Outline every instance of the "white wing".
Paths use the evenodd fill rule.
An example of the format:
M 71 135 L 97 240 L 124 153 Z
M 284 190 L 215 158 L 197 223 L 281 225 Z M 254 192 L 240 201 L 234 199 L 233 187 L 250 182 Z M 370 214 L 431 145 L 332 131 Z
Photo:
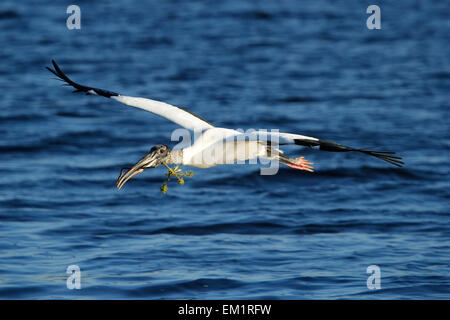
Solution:
M 306 136 L 298 134 L 287 133 L 272 131 L 258 130 L 260 131 L 251 131 L 244 133 L 238 133 L 233 136 L 229 136 L 225 139 L 230 140 L 242 140 L 257 141 L 264 144 L 269 145 L 278 145 L 295 144 L 307 146 L 318 146 L 320 139 L 313 137 Z
M 46 68 L 69 85 L 77 89 L 73 92 L 84 92 L 87 94 L 99 95 L 104 97 L 111 98 L 126 105 L 142 109 L 163 117 L 189 130 L 195 130 L 202 131 L 208 129 L 215 127 L 214 126 L 202 118 L 185 109 L 162 102 L 145 98 L 133 97 L 122 95 L 106 90 L 85 86 L 74 82 L 65 75 L 53 59 L 52 61 L 55 70 L 48 67 Z
M 322 151 L 337 152 L 345 152 L 354 151 L 359 152 L 373 156 L 390 163 L 396 166 L 400 167 L 404 164 L 401 157 L 394 156 L 395 152 L 389 151 L 376 151 L 349 147 L 328 140 L 324 140 L 312 137 L 296 134 L 279 132 L 265 131 L 260 130 L 246 133 L 242 133 L 235 131 L 235 133 L 229 131 L 227 135 L 221 139 L 219 139 L 213 144 L 208 144 L 208 150 L 202 150 L 203 155 L 205 153 L 215 152 L 219 150 L 231 148 L 232 144 L 229 142 L 237 141 L 238 145 L 247 147 L 252 146 L 258 146 L 255 144 L 240 143 L 243 141 L 253 142 L 257 141 L 259 145 L 270 146 L 277 146 L 281 145 L 292 144 L 309 147 L 315 147 Z M 243 151 L 239 151 L 237 156 L 247 157 L 251 158 L 255 156 L 261 157 L 263 153 L 256 151 L 250 152 L 250 155 L 241 153 Z M 215 128 L 206 132 L 217 130 L 220 128 Z
M 111 98 L 129 106 L 140 108 L 165 118 L 189 130 L 195 130 L 202 131 L 208 129 L 215 127 L 214 126 L 202 118 L 185 109 L 162 102 L 146 98 L 132 97 L 121 95 L 113 96 Z

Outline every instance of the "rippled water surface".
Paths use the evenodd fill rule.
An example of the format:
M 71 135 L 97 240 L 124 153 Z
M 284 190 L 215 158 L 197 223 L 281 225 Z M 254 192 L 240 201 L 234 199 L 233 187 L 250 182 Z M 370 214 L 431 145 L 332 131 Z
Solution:
M 0 297 L 11 299 L 88 298 L 163 299 L 180 298 L 358 299 L 419 298 L 446 299 L 450 298 L 449 183 L 450 12 L 448 2 L 396 1 L 381 4 L 382 30 L 366 29 L 366 9 L 370 2 L 363 1 L 161 1 L 77 1 L 82 13 L 81 30 L 66 29 L 66 2 L 6 1 L 0 2 L 0 84 L 2 100 L 0 118 Z M 365 155 L 322 152 L 289 146 L 285 151 L 292 156 L 302 155 L 316 164 L 314 174 L 283 167 L 276 176 L 260 176 L 258 165 L 234 165 L 195 170 L 195 175 L 183 186 L 171 185 L 165 197 L 159 191 L 166 169 L 148 170 L 118 191 L 114 184 L 121 168 L 135 162 L 155 144 L 176 144 L 169 139 L 176 125 L 144 111 L 125 107 L 104 98 L 73 94 L 44 69 L 53 57 L 75 81 L 131 95 L 147 97 L 186 107 L 220 127 L 276 129 L 332 140 L 351 146 L 394 150 L 403 156 L 407 166 L 401 169 Z M 66 267 L 75 264 L 81 268 L 81 290 L 66 289 Z M 381 269 L 381 290 L 367 290 L 367 266 L 378 265 Z

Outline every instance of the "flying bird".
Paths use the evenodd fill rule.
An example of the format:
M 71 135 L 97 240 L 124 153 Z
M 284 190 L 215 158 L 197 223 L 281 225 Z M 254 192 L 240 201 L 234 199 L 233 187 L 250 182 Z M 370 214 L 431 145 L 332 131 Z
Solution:
M 180 150 L 171 150 L 167 145 L 156 145 L 131 168 L 123 168 L 116 184 L 117 188 L 121 189 L 125 183 L 135 176 L 150 168 L 154 168 L 160 165 L 176 164 L 204 168 L 253 159 L 265 159 L 277 161 L 297 170 L 313 171 L 312 163 L 303 157 L 288 158 L 278 146 L 290 144 L 315 148 L 323 151 L 338 152 L 360 152 L 378 158 L 398 167 L 404 164 L 401 157 L 394 156 L 395 152 L 389 151 L 376 151 L 349 147 L 330 141 L 298 134 L 277 132 L 256 131 L 249 135 L 233 129 L 216 127 L 201 117 L 185 109 L 162 102 L 146 98 L 128 96 L 105 90 L 79 84 L 71 80 L 60 68 L 54 60 L 52 60 L 53 68 L 46 68 L 55 75 L 67 85 L 73 87 L 75 93 L 81 92 L 90 95 L 96 95 L 112 99 L 126 105 L 142 109 L 165 118 L 189 130 L 201 132 L 200 136 L 189 146 Z

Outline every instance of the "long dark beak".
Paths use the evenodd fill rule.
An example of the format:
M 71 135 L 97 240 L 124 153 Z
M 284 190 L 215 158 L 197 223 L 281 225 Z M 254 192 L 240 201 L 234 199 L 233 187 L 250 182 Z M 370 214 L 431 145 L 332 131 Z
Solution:
M 122 170 L 121 174 L 117 180 L 116 185 L 119 190 L 122 188 L 125 183 L 133 177 L 141 173 L 145 170 L 149 168 L 153 168 L 158 166 L 159 164 L 157 160 L 157 153 L 153 152 L 146 155 L 124 174 L 122 176 L 123 170 Z

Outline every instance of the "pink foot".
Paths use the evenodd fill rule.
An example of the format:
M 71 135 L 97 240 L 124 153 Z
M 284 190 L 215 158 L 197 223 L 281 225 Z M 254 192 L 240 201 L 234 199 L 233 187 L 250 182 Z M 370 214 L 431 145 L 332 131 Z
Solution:
M 291 159 L 291 162 L 286 162 L 285 164 L 290 167 L 296 169 L 303 170 L 311 172 L 313 172 L 312 162 L 310 162 L 303 157 L 299 157 L 295 159 Z

